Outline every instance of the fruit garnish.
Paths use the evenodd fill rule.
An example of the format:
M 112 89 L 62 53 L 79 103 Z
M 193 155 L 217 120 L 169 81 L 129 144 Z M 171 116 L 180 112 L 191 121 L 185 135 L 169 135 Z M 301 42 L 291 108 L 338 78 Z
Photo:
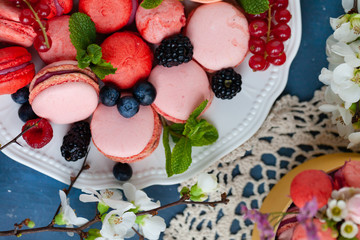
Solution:
M 155 8 L 161 4 L 163 0 L 145 0 L 139 5 L 142 7 L 146 9 L 151 9 Z
M 126 118 L 130 118 L 134 116 L 139 110 L 139 103 L 134 97 L 130 96 L 125 96 L 120 98 L 118 104 L 117 103 L 117 108 L 120 114 L 121 115 Z
M 24 122 L 27 122 L 29 120 L 38 118 L 38 117 L 34 112 L 32 108 L 32 107 L 29 102 L 25 102 L 19 109 L 18 111 L 18 115 L 20 119 Z
M 91 135 L 90 126 L 88 122 L 83 121 L 79 121 L 79 122 L 74 123 L 68 133 L 64 136 L 63 141 L 63 143 L 60 150 L 62 155 L 65 159 L 67 161 L 76 161 L 86 156 L 89 143 L 90 143 Z
M 231 68 L 227 68 L 219 71 L 212 77 L 211 86 L 214 93 L 217 98 L 226 99 L 232 99 L 238 93 L 241 91 L 242 79 L 241 75 L 236 72 Z
M 242 7 L 246 13 L 253 14 L 260 14 L 268 10 L 269 6 L 269 1 L 267 0 L 237 0 L 238 2 Z
M 125 163 L 123 163 L 119 162 L 115 164 L 113 168 L 113 174 L 116 179 L 120 181 L 128 181 L 132 176 L 133 172 L 131 167 L 129 164 Z
M 38 119 L 33 119 L 26 122 L 24 126 L 22 127 L 22 131 L 25 131 L 26 129 L 32 127 L 22 135 L 23 138 L 29 146 L 33 148 L 38 149 L 43 147 L 50 142 L 53 136 L 53 131 L 52 127 L 49 122 L 45 119 L 41 119 L 37 118 Z
M 78 67 L 83 68 L 90 67 L 93 72 L 101 79 L 104 79 L 106 75 L 115 74 L 117 69 L 112 66 L 111 63 L 106 62 L 102 57 L 101 47 L 95 43 L 96 39 L 96 29 L 94 23 L 89 16 L 83 13 L 78 12 L 71 15 L 69 22 L 69 27 L 71 43 L 73 44 L 77 51 L 77 55 L 76 58 L 78 62 Z
M 116 86 L 108 85 L 106 85 L 102 87 L 100 91 L 99 96 L 101 103 L 105 105 L 106 106 L 113 106 L 117 104 L 121 94 L 119 90 Z
M 146 106 L 152 104 L 154 101 L 156 97 L 156 90 L 154 86 L 149 82 L 138 82 L 133 88 L 133 95 L 136 100 L 142 105 Z
M 19 104 L 23 104 L 27 102 L 29 97 L 29 89 L 28 87 L 24 87 L 19 89 L 15 92 L 16 93 L 11 94 L 11 96 L 14 102 L 18 103 Z

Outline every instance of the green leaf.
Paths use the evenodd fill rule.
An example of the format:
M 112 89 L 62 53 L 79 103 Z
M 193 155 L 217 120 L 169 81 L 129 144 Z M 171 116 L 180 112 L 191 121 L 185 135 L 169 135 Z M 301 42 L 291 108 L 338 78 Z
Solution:
M 246 13 L 253 14 L 259 14 L 264 12 L 268 10 L 269 8 L 269 1 L 267 0 L 237 0 L 238 2 L 242 7 Z
M 86 50 L 88 46 L 96 41 L 96 30 L 94 22 L 92 21 L 90 17 L 83 13 L 77 12 L 73 14 L 72 14 L 70 18 L 69 23 L 70 38 L 72 43 L 76 49 L 77 50 L 81 49 Z
M 218 138 L 219 137 L 217 129 L 212 125 L 205 120 L 206 119 L 201 119 L 200 121 L 193 130 L 187 135 L 190 139 L 193 146 L 202 146 L 209 145 L 215 142 Z
M 89 66 L 91 62 L 91 58 L 90 57 L 85 50 L 81 49 L 80 48 L 77 52 L 76 60 L 78 61 L 78 67 L 83 69 Z
M 104 79 L 106 75 L 112 74 L 116 74 L 115 73 L 117 69 L 112 66 L 111 63 L 106 63 L 102 58 L 101 61 L 96 65 L 91 65 L 90 67 L 95 74 L 101 79 Z
M 95 64 L 99 64 L 102 58 L 102 50 L 100 46 L 96 44 L 90 44 L 87 48 L 87 53 L 90 58 L 92 63 Z
M 166 164 L 166 170 L 168 177 L 170 177 L 175 173 L 172 171 L 171 162 L 171 150 L 169 142 L 169 126 L 164 126 L 163 129 L 163 145 L 165 150 Z
M 192 131 L 195 131 L 194 128 L 198 127 L 196 126 L 198 122 L 197 118 L 204 110 L 205 109 L 208 102 L 208 100 L 205 100 L 192 112 L 187 120 L 184 128 L 183 135 L 187 135 L 186 136 Z
M 104 214 L 105 213 L 109 210 L 109 206 L 100 202 L 99 202 L 97 206 L 97 208 L 100 214 Z
M 201 188 L 199 188 L 197 184 L 193 185 L 191 188 L 190 195 L 193 196 L 199 196 L 203 194 L 203 192 Z
M 179 140 L 181 135 L 183 135 L 183 131 L 184 131 L 185 124 L 177 123 L 175 123 L 169 126 L 171 131 L 170 132 L 170 136 L 171 136 L 174 143 L 177 143 Z
M 192 148 L 190 139 L 186 137 L 181 137 L 179 141 L 176 144 L 173 149 L 171 157 L 171 165 L 172 169 L 175 174 L 179 174 L 184 172 L 188 169 L 191 164 L 192 160 L 191 155 Z
M 100 234 L 100 230 L 98 229 L 91 229 L 88 231 L 88 235 L 86 239 L 85 237 L 85 240 L 95 240 L 95 239 L 103 236 Z
M 183 187 L 180 192 L 180 196 L 182 197 L 183 195 L 188 194 L 190 193 L 190 189 L 187 187 Z
M 163 0 L 145 0 L 139 5 L 142 7 L 146 9 L 151 9 L 155 8 L 161 4 Z

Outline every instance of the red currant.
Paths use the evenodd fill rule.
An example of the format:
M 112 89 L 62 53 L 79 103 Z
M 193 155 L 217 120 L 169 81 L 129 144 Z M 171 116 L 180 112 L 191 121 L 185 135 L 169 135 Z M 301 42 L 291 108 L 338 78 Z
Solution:
M 289 22 L 292 16 L 290 12 L 286 9 L 280 9 L 275 12 L 275 16 L 274 16 L 276 21 L 280 23 L 281 21 L 281 23 L 285 23 Z
M 33 27 L 34 31 L 39 34 L 42 34 L 42 30 L 38 22 L 34 22 Z M 48 29 L 48 22 L 44 19 L 42 19 L 40 20 L 42 24 L 45 29 L 45 33 Z
M 45 18 L 49 15 L 51 10 L 49 6 L 48 5 L 43 3 L 39 3 L 38 5 L 37 3 L 36 9 L 37 15 L 38 13 L 39 18 Z
M 28 2 L 31 2 L 29 3 L 34 4 L 38 2 L 40 0 L 28 0 Z
M 266 35 L 267 33 L 268 28 L 267 23 L 263 20 L 255 20 L 251 22 L 249 26 L 249 32 L 251 36 L 256 37 L 261 37 Z
M 272 64 L 275 65 L 280 66 L 278 65 L 282 65 L 284 64 L 286 60 L 286 55 L 284 51 L 283 54 L 282 52 L 279 56 L 275 57 L 271 57 L 269 56 L 265 59 L 268 61 Z
M 23 9 L 28 7 L 27 6 L 22 0 L 14 0 L 16 1 L 12 1 L 15 3 L 16 7 Z
M 25 25 L 29 25 L 33 24 L 34 20 L 35 21 L 32 11 L 29 9 L 23 9 L 21 12 L 19 19 L 21 23 Z
M 272 31 L 273 34 L 275 38 L 281 41 L 285 41 L 289 39 L 291 35 L 291 28 L 285 23 L 280 23 L 276 25 Z
M 250 52 L 254 54 L 263 55 L 265 52 L 265 41 L 263 39 L 259 38 L 250 38 L 249 43 L 249 48 Z
M 289 0 L 276 0 L 275 5 L 274 3 L 274 8 L 277 9 L 282 9 L 287 8 L 289 2 L 287 1 Z
M 262 19 L 266 19 L 268 17 L 268 13 L 266 10 L 264 13 L 258 14 L 252 15 L 254 14 L 248 14 L 247 16 L 250 21 L 255 20 Z
M 250 57 L 249 61 L 249 65 L 253 70 L 254 71 L 259 71 L 264 70 L 267 65 L 267 61 L 265 59 L 262 55 L 254 55 Z
M 47 47 L 45 43 L 45 39 L 43 35 L 41 34 L 42 35 L 37 35 L 35 39 L 33 44 L 35 49 L 40 52 L 44 52 L 48 51 L 51 47 L 52 43 L 51 38 L 48 36 L 47 36 L 50 48 Z
M 266 50 L 267 54 L 271 57 L 276 57 L 280 55 L 284 50 L 284 47 L 283 42 L 276 39 L 269 41 L 266 45 Z

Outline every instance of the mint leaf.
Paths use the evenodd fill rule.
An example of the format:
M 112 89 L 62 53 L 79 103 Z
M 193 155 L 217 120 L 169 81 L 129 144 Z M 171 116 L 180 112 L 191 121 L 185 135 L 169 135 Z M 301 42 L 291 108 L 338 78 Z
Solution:
M 217 129 L 212 125 L 205 120 L 206 119 L 201 119 L 200 121 L 193 130 L 187 135 L 190 139 L 193 146 L 203 146 L 211 144 L 215 142 L 218 138 L 219 137 Z
M 174 143 L 177 143 L 179 141 L 180 137 L 183 133 L 185 124 L 177 123 L 175 123 L 169 126 L 171 131 L 170 130 L 170 134 Z
M 171 157 L 171 165 L 172 169 L 175 174 L 179 174 L 184 172 L 188 169 L 191 164 L 192 160 L 191 157 L 191 153 L 192 149 L 191 142 L 187 137 L 182 137 L 176 144 L 173 149 Z
M 172 170 L 171 163 L 171 150 L 169 142 L 169 126 L 164 126 L 163 129 L 163 145 L 165 150 L 166 164 L 166 170 L 168 177 L 170 177 L 174 174 Z
M 87 53 L 90 58 L 92 63 L 95 64 L 99 64 L 102 58 L 102 50 L 100 46 L 96 44 L 90 44 L 87 48 Z
M 97 65 L 91 65 L 90 67 L 95 74 L 101 79 L 104 79 L 106 75 L 112 74 L 116 74 L 115 73 L 117 69 L 112 66 L 111 63 L 104 62 L 106 61 L 102 59 L 101 60 Z
M 208 100 L 205 100 L 192 112 L 186 122 L 185 127 L 183 133 L 183 135 L 187 135 L 192 131 L 194 131 L 194 127 L 195 129 L 198 122 L 197 118 L 204 110 L 205 109 L 208 102 Z
M 139 5 L 142 7 L 146 9 L 151 9 L 155 8 L 161 4 L 163 0 L 145 0 Z
M 242 7 L 246 13 L 253 14 L 259 14 L 264 12 L 269 9 L 269 1 L 267 0 L 237 0 L 238 2 Z
M 80 48 L 77 52 L 76 60 L 78 61 L 78 67 L 83 69 L 89 66 L 91 62 L 91 58 L 90 57 L 85 50 L 81 49 Z
M 90 19 L 90 17 L 83 13 L 77 12 L 73 14 L 72 14 L 70 18 L 69 23 L 70 38 L 72 43 L 78 52 L 79 48 L 80 49 L 86 50 L 88 46 L 96 41 L 96 30 L 94 22 Z

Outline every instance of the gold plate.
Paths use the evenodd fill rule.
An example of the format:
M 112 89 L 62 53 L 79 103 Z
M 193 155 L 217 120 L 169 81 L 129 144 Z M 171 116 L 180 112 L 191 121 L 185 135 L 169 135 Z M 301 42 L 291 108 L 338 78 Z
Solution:
M 326 172 L 331 172 L 341 167 L 345 162 L 349 160 L 360 161 L 360 155 L 355 153 L 336 153 L 317 157 L 305 162 L 287 173 L 271 190 L 265 199 L 259 211 L 263 213 L 278 212 L 285 212 L 289 208 L 292 203 L 290 196 L 290 186 L 293 179 L 297 174 L 305 170 L 311 169 L 315 169 L 322 170 Z M 252 240 L 259 240 L 260 238 L 256 225 L 255 224 L 253 231 Z M 277 221 L 274 221 L 270 224 L 274 225 Z M 276 233 L 277 227 L 273 229 Z

